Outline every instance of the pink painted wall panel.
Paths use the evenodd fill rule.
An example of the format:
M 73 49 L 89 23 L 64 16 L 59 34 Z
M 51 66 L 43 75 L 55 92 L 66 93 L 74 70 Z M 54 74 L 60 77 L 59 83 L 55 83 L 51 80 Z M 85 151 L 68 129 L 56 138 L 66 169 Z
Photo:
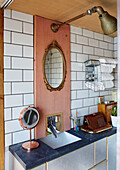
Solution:
M 55 22 L 54 21 L 37 16 L 35 16 L 34 19 L 34 73 L 34 92 L 35 96 L 34 97 L 35 102 L 35 107 L 38 107 L 40 114 L 40 119 L 39 123 L 35 129 L 35 138 L 37 139 L 46 135 L 46 129 L 45 115 L 59 113 L 63 112 L 63 129 L 66 130 L 70 129 L 70 27 L 69 25 L 65 25 L 62 27 L 60 29 L 57 33 L 52 32 L 50 28 L 51 23 Z M 65 56 L 67 72 L 64 86 L 62 90 L 50 92 L 46 87 L 43 77 L 43 64 L 42 64 L 45 51 L 45 48 L 54 40 L 56 40 L 61 47 L 63 51 Z

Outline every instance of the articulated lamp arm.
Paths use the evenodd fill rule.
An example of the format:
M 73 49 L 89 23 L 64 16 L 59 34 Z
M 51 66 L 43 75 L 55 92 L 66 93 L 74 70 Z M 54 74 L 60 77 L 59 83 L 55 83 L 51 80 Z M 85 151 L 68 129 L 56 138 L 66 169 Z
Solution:
M 96 6 L 98 7 L 94 7 L 86 11 L 86 12 L 79 15 L 75 17 L 60 24 L 54 24 L 56 23 L 51 24 L 51 30 L 54 32 L 58 32 L 59 28 L 65 24 L 69 24 L 71 22 L 81 18 L 87 15 L 92 15 L 92 14 L 97 12 L 99 14 L 99 18 L 101 22 L 101 26 L 104 33 L 104 34 L 108 35 L 114 33 L 116 30 L 117 32 L 117 19 L 114 17 L 110 15 L 109 15 L 107 11 L 103 11 L 105 10 L 100 6 Z

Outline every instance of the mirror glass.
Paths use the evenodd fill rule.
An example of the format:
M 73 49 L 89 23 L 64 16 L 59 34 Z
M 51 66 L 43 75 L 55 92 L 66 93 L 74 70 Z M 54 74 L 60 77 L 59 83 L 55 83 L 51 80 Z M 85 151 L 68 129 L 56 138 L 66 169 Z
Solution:
M 59 87 L 63 80 L 63 57 L 60 51 L 56 48 L 50 48 L 48 52 L 45 59 L 45 64 L 44 62 L 45 66 L 44 65 L 45 69 L 44 67 L 45 74 L 45 78 L 46 76 L 47 81 L 52 88 L 56 88 Z

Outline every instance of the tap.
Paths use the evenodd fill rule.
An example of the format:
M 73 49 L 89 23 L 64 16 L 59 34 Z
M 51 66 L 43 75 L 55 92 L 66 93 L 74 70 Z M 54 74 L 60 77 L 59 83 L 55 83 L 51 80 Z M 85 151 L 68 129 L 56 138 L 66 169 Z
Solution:
M 52 124 L 52 122 L 50 121 L 48 121 L 48 129 L 49 127 L 51 131 L 55 137 L 56 139 L 57 137 L 57 132 Z

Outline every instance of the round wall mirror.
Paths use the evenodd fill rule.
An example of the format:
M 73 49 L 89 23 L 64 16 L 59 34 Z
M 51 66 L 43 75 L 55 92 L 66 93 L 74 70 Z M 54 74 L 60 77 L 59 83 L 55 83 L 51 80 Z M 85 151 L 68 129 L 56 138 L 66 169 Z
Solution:
M 48 47 L 45 51 L 44 57 L 43 60 L 44 76 L 44 81 L 47 87 L 47 89 L 49 89 L 51 91 L 61 90 L 63 88 L 65 79 L 66 72 L 65 63 L 65 58 L 63 53 L 60 47 L 56 41 L 53 41 Z

